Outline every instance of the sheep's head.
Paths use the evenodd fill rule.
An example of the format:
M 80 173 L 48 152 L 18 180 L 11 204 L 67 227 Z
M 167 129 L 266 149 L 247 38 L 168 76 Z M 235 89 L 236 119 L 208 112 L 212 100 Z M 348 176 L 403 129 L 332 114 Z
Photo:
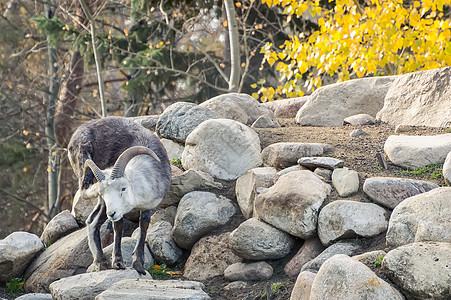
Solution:
M 92 197 L 101 196 L 106 206 L 106 212 L 108 219 L 114 222 L 119 220 L 127 213 L 133 209 L 134 197 L 133 192 L 131 188 L 131 184 L 124 176 L 125 169 L 129 161 L 134 157 L 138 155 L 145 154 L 152 156 L 154 158 L 160 163 L 160 159 L 158 157 L 151 149 L 141 146 L 135 146 L 126 150 L 119 156 L 111 170 L 101 170 L 92 160 L 88 159 L 85 163 L 85 174 L 88 168 L 92 170 L 97 182 L 87 189 L 85 193 L 88 197 Z

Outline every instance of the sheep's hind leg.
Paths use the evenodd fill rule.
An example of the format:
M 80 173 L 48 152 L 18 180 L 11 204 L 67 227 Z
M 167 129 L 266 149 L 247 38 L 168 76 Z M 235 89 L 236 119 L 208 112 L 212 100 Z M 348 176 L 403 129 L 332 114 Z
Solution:
M 96 271 L 105 270 L 109 268 L 107 260 L 104 255 L 101 245 L 100 233 L 100 229 L 101 225 L 105 222 L 106 218 L 106 207 L 103 201 L 100 198 L 97 204 L 93 211 L 89 216 L 86 222 L 88 229 L 88 243 L 89 247 L 94 259 L 93 263 Z
M 112 263 L 112 267 L 116 269 L 125 269 L 125 266 L 123 260 L 121 249 L 121 241 L 123 233 L 123 218 L 121 218 L 121 219 L 115 222 L 113 222 L 114 234 L 114 243 L 113 250 Z
M 132 265 L 134 269 L 138 271 L 139 274 L 145 275 L 146 271 L 144 268 L 144 246 L 146 237 L 147 229 L 149 225 L 151 216 L 152 216 L 156 209 L 141 211 L 140 218 L 140 227 L 138 240 L 133 253 L 133 261 Z

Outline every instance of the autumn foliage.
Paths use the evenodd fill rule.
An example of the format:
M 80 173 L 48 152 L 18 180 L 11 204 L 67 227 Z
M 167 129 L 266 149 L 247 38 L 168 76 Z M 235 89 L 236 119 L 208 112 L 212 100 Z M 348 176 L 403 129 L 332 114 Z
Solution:
M 451 65 L 451 37 L 450 0 L 423 1 L 393 0 L 336 0 L 335 4 L 321 5 L 319 0 L 314 1 L 282 0 L 261 0 L 269 6 L 280 6 L 287 16 L 287 23 L 308 11 L 316 20 L 317 28 L 312 34 L 307 35 L 303 33 L 294 34 L 278 49 L 271 44 L 266 44 L 262 49 L 265 62 L 279 72 L 280 84 L 274 88 L 261 84 L 259 91 L 253 96 L 264 101 L 285 97 L 296 97 L 315 90 L 322 85 L 324 80 L 343 81 L 360 77 L 402 74 L 415 71 L 437 68 Z

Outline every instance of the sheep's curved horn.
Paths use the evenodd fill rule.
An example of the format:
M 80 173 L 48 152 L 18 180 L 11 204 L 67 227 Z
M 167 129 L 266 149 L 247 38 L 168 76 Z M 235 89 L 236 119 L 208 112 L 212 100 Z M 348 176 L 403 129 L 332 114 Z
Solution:
M 88 167 L 90 169 L 91 169 L 97 181 L 101 181 L 105 180 L 106 177 L 104 173 L 91 159 L 87 159 L 85 162 L 84 168 L 83 179 L 86 175 Z
M 148 148 L 143 146 L 133 146 L 124 151 L 118 158 L 116 161 L 111 174 L 111 179 L 121 178 L 124 174 L 126 166 L 130 160 L 134 157 L 138 155 L 145 154 L 152 156 L 158 163 L 162 163 L 161 162 L 159 158 L 155 153 L 155 152 Z

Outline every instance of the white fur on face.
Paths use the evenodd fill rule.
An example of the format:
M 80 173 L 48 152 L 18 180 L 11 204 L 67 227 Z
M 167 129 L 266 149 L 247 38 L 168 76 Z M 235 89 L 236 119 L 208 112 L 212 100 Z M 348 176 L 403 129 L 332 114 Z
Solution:
M 102 195 L 106 206 L 106 212 L 108 219 L 114 222 L 120 220 L 123 216 L 125 214 L 132 210 L 130 203 L 133 203 L 133 193 L 132 189 L 130 185 L 126 179 L 122 177 L 113 180 L 109 179 L 104 180 L 105 184 Z

